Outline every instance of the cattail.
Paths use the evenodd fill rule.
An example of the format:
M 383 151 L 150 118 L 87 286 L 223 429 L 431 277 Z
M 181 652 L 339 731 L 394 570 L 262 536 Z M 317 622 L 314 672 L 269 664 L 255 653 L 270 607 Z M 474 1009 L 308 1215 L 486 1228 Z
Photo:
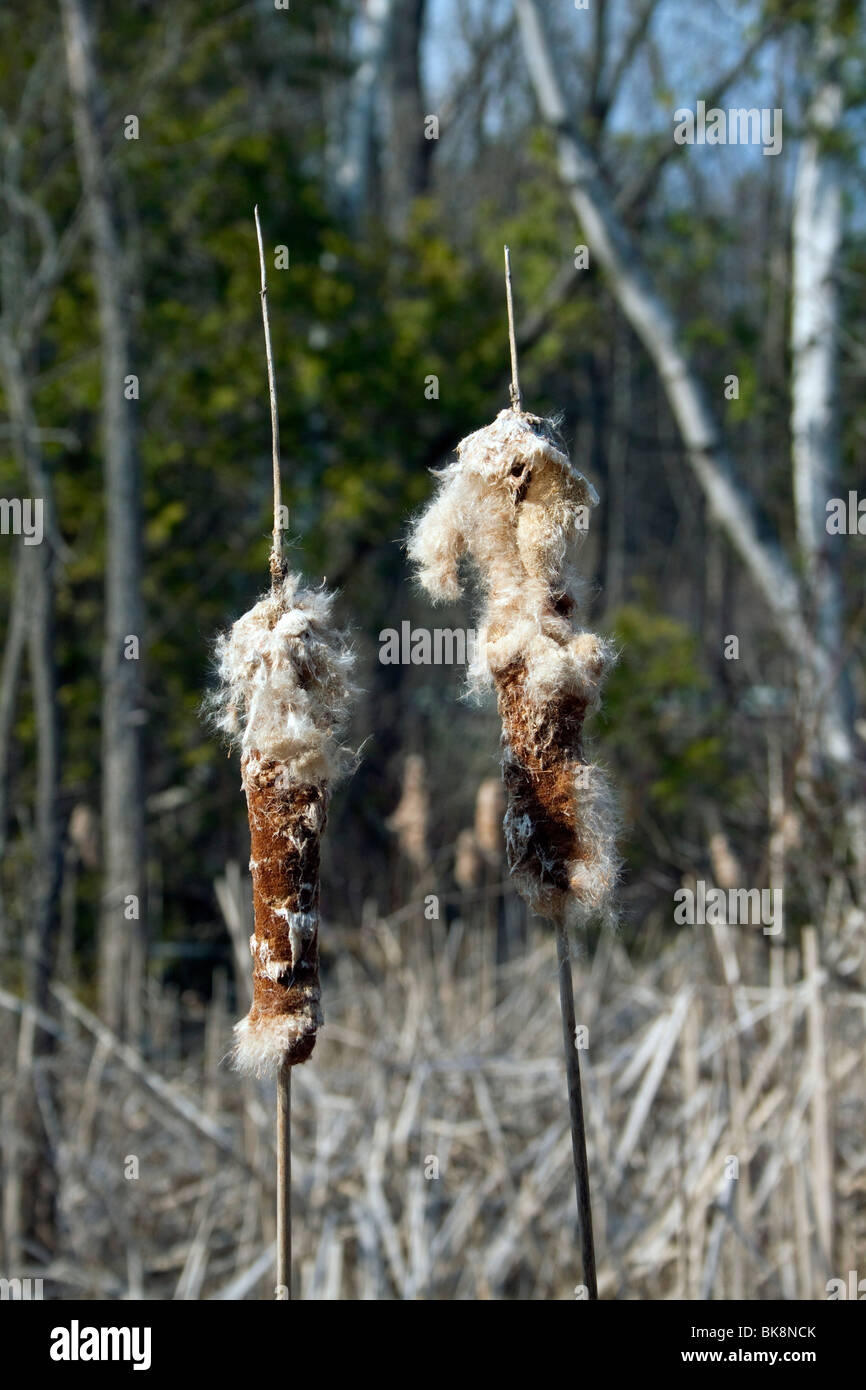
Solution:
M 476 843 L 488 862 L 493 864 L 500 863 L 503 845 L 502 825 L 506 809 L 503 787 L 500 779 L 493 777 L 482 779 L 476 795 L 474 828 Z
M 250 824 L 255 930 L 250 942 L 254 963 L 254 999 L 248 1016 L 236 1025 L 235 1063 L 239 1070 L 260 1076 L 276 1074 L 283 1063 L 296 1064 L 309 1058 L 322 1020 L 318 962 L 319 840 L 326 823 L 330 785 L 347 767 L 350 757 L 342 742 L 352 691 L 353 652 L 332 623 L 333 596 L 323 590 L 302 589 L 300 575 L 287 575 L 216 643 L 220 687 L 215 700 L 217 725 L 238 745 Z
M 419 873 L 423 872 L 429 867 L 430 859 L 428 839 L 429 807 L 426 766 L 423 756 L 410 753 L 405 760 L 400 801 L 395 810 L 386 821 L 387 828 L 396 835 L 401 852 Z
M 616 878 L 615 821 L 606 779 L 586 753 L 583 731 L 585 716 L 597 706 L 601 684 L 613 656 L 607 643 L 573 622 L 580 588 L 568 557 L 585 533 L 589 507 L 598 500 L 593 488 L 574 466 L 553 424 L 529 413 L 504 410 L 492 424 L 471 435 L 458 446 L 457 461 L 440 473 L 438 493 L 410 535 L 409 552 L 424 587 L 433 599 L 454 601 L 461 593 L 458 565 L 467 555 L 478 573 L 484 604 L 470 680 L 475 687 L 493 684 L 503 725 L 502 762 L 507 801 L 504 825 L 509 865 L 517 887 L 536 913 L 574 924 L 608 909 Z
M 92 807 L 84 803 L 77 803 L 73 808 L 69 819 L 68 830 L 69 842 L 77 853 L 85 869 L 94 869 L 100 864 L 99 835 L 99 823 L 98 818 Z
M 234 1064 L 241 1072 L 276 1076 L 277 1126 L 277 1299 L 291 1300 L 292 1268 L 291 1207 L 291 1067 L 310 1058 L 323 1019 L 320 1000 L 318 936 L 320 838 L 326 822 L 330 786 L 350 760 L 342 741 L 353 691 L 351 679 L 354 657 L 343 635 L 332 625 L 333 596 L 324 589 L 303 588 L 300 575 L 289 574 L 282 553 L 283 518 L 277 397 L 269 321 L 264 247 L 257 206 L 254 211 L 260 270 L 260 291 L 271 414 L 273 491 L 273 534 L 270 562 L 271 590 L 217 641 L 217 657 L 220 685 L 210 701 L 218 727 L 238 745 L 250 827 L 255 929 L 249 944 L 254 958 L 253 1001 L 248 1015 L 235 1026 Z
M 459 832 L 455 847 L 454 877 L 460 890 L 467 891 L 477 888 L 481 882 L 483 874 L 483 860 L 474 830 L 467 828 Z
M 711 812 L 707 818 L 712 826 L 709 836 L 708 847 L 715 885 L 726 890 L 735 887 L 743 881 L 741 865 L 733 850 L 716 812 Z
M 473 563 L 484 603 L 469 683 L 478 688 L 493 684 L 502 723 L 502 767 L 507 799 L 504 827 L 509 868 L 519 891 L 534 911 L 550 919 L 555 926 L 576 1190 L 585 1278 L 590 1298 L 597 1298 L 591 1207 L 567 927 L 609 912 L 618 869 L 613 802 L 601 770 L 589 760 L 584 741 L 584 719 L 597 707 L 601 684 L 614 655 L 607 643 L 575 622 L 580 586 L 570 558 L 587 531 L 589 508 L 599 500 L 592 486 L 576 468 L 554 423 L 523 411 L 518 378 L 509 253 L 504 248 L 512 373 L 511 408 L 458 445 L 456 461 L 440 473 L 437 495 L 413 527 L 408 548 L 422 584 L 433 599 L 452 602 L 462 595 L 459 568 L 464 556 Z

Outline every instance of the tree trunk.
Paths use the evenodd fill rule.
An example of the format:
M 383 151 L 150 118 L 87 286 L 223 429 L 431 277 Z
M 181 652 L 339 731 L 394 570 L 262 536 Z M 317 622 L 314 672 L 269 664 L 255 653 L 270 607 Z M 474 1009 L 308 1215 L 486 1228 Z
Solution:
M 23 363 L 11 336 L 5 331 L 0 339 L 0 369 L 12 429 L 15 452 L 30 495 L 43 501 L 44 534 L 40 544 L 26 547 L 22 537 L 19 573 L 23 588 L 23 635 L 28 654 L 36 729 L 36 765 L 33 893 L 24 938 L 26 996 L 36 1013 L 54 1013 L 50 990 L 58 942 L 63 855 L 63 830 L 60 811 L 61 761 L 55 649 L 55 601 L 56 527 L 49 479 L 45 471 Z M 20 1041 L 23 1071 L 14 1088 L 12 1122 L 16 1130 L 10 1175 L 15 1196 L 6 1210 L 6 1231 L 13 1247 L 20 1241 L 35 1240 L 50 1249 L 55 1235 L 56 1160 L 32 1086 L 34 1068 L 54 1051 L 54 1037 L 31 1019 L 22 1018 Z M 13 613 L 10 641 L 21 641 L 21 614 Z M 53 1092 L 53 1077 L 48 1073 L 45 1081 Z
M 349 99 L 342 159 L 337 171 L 337 189 L 341 210 L 350 222 L 356 222 L 368 208 L 373 162 L 377 99 L 388 41 L 394 0 L 365 0 L 360 26 L 357 62 Z
M 22 544 L 16 561 L 14 587 L 9 613 L 0 679 L 0 861 L 5 858 L 9 809 L 10 754 L 22 660 L 25 647 L 28 599 L 27 595 L 26 552 Z M 7 915 L 5 897 L 0 890 L 0 949 L 6 949 L 12 924 Z
M 820 754 L 829 763 L 849 768 L 854 756 L 850 696 L 843 669 L 842 633 L 844 608 L 839 569 L 842 540 L 836 540 L 832 550 L 826 526 L 826 504 L 833 495 L 838 471 L 837 383 L 839 326 L 838 261 L 842 237 L 842 170 L 828 142 L 839 127 L 843 105 L 840 75 L 841 45 L 829 29 L 835 4 L 824 4 L 814 45 L 814 83 L 806 115 L 807 128 L 799 150 L 792 214 L 791 428 L 796 527 L 803 575 L 816 639 L 826 653 L 832 684 L 822 691 L 810 681 L 803 693 L 805 712 L 813 715 L 820 731 Z
M 100 84 L 95 62 L 90 21 L 85 0 L 60 0 L 77 156 L 89 220 L 102 352 L 102 414 L 105 464 L 106 516 L 105 630 L 103 656 L 102 801 L 104 881 L 100 947 L 100 1009 L 111 1030 L 135 1035 L 140 1029 L 145 955 L 144 791 L 141 759 L 142 683 L 139 660 L 126 658 L 126 638 L 142 639 L 140 488 L 135 425 L 135 402 L 125 399 L 125 381 L 131 373 L 131 295 L 126 259 L 121 241 L 117 208 L 100 116 Z
M 426 4 L 426 0 L 395 0 L 390 36 L 387 69 L 389 124 L 385 170 L 386 211 L 392 231 L 399 236 L 405 232 L 412 203 L 427 187 L 429 157 L 434 143 L 424 137 L 424 111 L 420 64 L 420 49 Z
M 59 899 L 62 876 L 63 834 L 60 813 L 60 743 L 55 656 L 55 609 L 54 576 L 56 562 L 54 512 L 49 479 L 45 471 L 23 363 L 8 336 L 0 341 L 0 367 L 17 457 L 31 497 L 43 500 L 44 534 L 41 544 L 22 547 L 20 571 L 24 586 L 24 628 L 30 668 L 37 738 L 35 876 L 26 951 L 28 996 L 36 1008 L 51 1013 L 49 986 L 59 920 Z

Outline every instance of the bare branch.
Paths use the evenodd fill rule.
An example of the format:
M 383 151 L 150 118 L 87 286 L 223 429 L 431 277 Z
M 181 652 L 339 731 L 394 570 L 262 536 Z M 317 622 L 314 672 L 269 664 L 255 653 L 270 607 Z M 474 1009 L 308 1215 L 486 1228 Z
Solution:
M 668 137 L 659 140 L 655 153 L 648 160 L 644 159 L 640 172 L 619 192 L 614 201 L 614 209 L 624 216 L 642 204 L 658 185 L 659 177 L 664 167 L 673 156 L 680 154 L 683 147 L 677 145 Z M 777 14 L 760 30 L 735 61 L 718 79 L 706 98 L 707 108 L 718 106 L 728 89 L 749 66 L 766 42 L 778 32 L 782 24 L 782 17 Z
M 654 14 L 658 6 L 659 0 L 645 0 L 628 33 L 622 50 L 604 87 L 601 95 L 604 116 L 609 110 L 617 96 L 619 88 L 639 49 L 645 38 Z

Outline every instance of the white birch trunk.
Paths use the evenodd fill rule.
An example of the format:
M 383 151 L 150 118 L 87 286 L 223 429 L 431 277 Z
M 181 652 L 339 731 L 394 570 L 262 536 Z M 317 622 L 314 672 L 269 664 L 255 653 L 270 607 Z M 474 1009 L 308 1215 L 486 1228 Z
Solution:
M 807 129 L 799 150 L 792 215 L 791 407 L 791 437 L 797 538 L 815 638 L 825 655 L 829 688 L 806 687 L 802 697 L 819 715 L 821 753 L 833 764 L 849 766 L 853 757 L 850 710 L 843 670 L 843 598 L 838 567 L 840 541 L 832 548 L 826 527 L 827 503 L 834 494 L 838 457 L 837 385 L 839 324 L 838 263 L 842 237 L 842 169 L 827 140 L 839 129 L 842 110 L 839 45 L 826 24 L 834 7 L 826 4 L 815 46 L 815 83 L 806 114 Z

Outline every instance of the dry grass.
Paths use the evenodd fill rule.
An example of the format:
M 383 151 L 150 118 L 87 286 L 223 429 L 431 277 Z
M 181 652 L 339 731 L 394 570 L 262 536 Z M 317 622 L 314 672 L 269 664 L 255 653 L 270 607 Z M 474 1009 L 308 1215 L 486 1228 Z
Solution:
M 295 1261 L 300 1297 L 320 1299 L 572 1299 L 579 1264 L 552 932 L 520 921 L 521 905 L 507 901 L 510 946 L 478 896 L 463 903 L 463 925 L 424 921 L 420 905 L 357 933 L 323 925 L 327 1020 L 313 1062 L 295 1071 L 294 1129 Z M 589 1047 L 582 1056 L 602 1298 L 823 1298 L 827 1279 L 858 1267 L 866 1234 L 863 1058 L 865 994 L 850 983 L 852 922 L 841 924 L 819 965 L 815 936 L 782 949 L 741 928 L 688 930 L 673 938 L 653 963 L 636 967 L 610 932 L 575 970 L 578 1019 L 589 1027 Z M 151 999 L 157 1050 L 148 1062 L 117 1046 L 63 993 L 63 1034 L 56 1057 L 59 1109 L 46 1117 L 63 1173 L 57 1251 L 32 1250 L 28 1269 L 2 1272 L 44 1277 L 46 1297 L 195 1299 L 273 1296 L 272 1086 L 238 1082 L 220 1062 L 230 1039 L 231 1002 L 222 979 L 206 1013 L 163 993 Z M 5 995 L 1 1012 L 3 1087 L 9 1087 L 21 1018 Z M 727 1181 L 732 1156 L 740 1161 L 737 1180 Z M 51 1093 L 37 1071 L 36 1096 Z M 140 1176 L 127 1178 L 132 1155 Z

